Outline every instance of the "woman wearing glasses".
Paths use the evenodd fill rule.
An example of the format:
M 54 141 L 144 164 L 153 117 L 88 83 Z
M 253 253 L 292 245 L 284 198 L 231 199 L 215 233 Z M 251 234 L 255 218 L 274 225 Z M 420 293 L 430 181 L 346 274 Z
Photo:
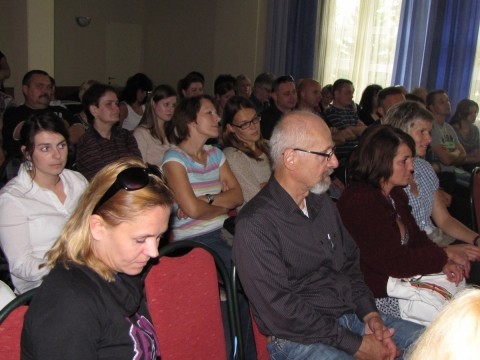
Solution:
M 207 140 L 218 136 L 219 123 L 220 119 L 216 112 L 212 97 L 205 95 L 184 99 L 177 105 L 172 119 L 167 128 L 170 141 L 175 144 L 165 155 L 163 165 L 164 173 L 175 196 L 177 207 L 173 225 L 173 235 L 175 241 L 189 239 L 204 243 L 209 246 L 219 254 L 227 267 L 231 269 L 231 247 L 221 238 L 220 233 L 229 210 L 235 208 L 243 203 L 242 191 L 221 150 L 211 145 L 206 145 Z
M 387 296 L 387 282 L 389 277 L 402 278 L 441 272 L 445 273 L 450 281 L 457 283 L 463 279 L 464 273 L 468 276 L 470 267 L 466 258 L 459 256 L 448 248 L 442 248 L 431 241 L 424 232 L 420 230 L 412 215 L 407 196 L 403 189 L 408 184 L 414 168 L 415 142 L 409 135 L 398 129 L 388 126 L 383 125 L 369 128 L 363 135 L 350 163 L 351 181 L 336 204 L 338 208 L 345 226 L 359 246 L 361 257 L 361 267 L 367 284 L 374 294 L 379 310 L 389 315 L 400 317 L 398 300 Z
M 241 187 L 244 200 L 244 204 L 254 197 L 257 193 L 267 182 L 271 174 L 271 164 L 269 156 L 269 146 L 267 141 L 262 138 L 260 127 L 261 118 L 256 112 L 254 104 L 248 99 L 242 96 L 234 96 L 227 103 L 224 109 L 223 122 L 223 143 L 225 147 L 223 151 L 233 172 Z
M 25 317 L 22 339 L 22 359 L 158 359 L 160 355 L 156 336 L 146 306 L 140 274 L 150 258 L 158 256 L 159 239 L 167 229 L 172 201 L 172 195 L 162 179 L 157 168 L 147 168 L 141 160 L 126 158 L 115 162 L 102 169 L 92 180 L 73 215 L 67 223 L 54 247 L 48 254 L 46 265 L 51 271 L 37 291 Z
M 13 284 L 17 293 L 22 293 L 39 286 L 44 276 L 48 273 L 48 269 L 39 267 L 44 261 L 44 255 L 53 245 L 67 220 L 75 210 L 79 199 L 87 185 L 87 181 L 80 173 L 65 169 L 68 153 L 68 132 L 63 122 L 55 114 L 45 114 L 31 117 L 23 123 L 20 135 L 21 150 L 25 160 L 20 167 L 18 175 L 5 185 L 0 192 L 0 245 L 7 258 Z

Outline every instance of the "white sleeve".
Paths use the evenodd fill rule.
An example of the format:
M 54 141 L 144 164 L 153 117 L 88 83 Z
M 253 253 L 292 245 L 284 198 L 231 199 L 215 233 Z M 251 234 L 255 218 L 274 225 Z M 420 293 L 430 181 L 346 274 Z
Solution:
M 44 263 L 43 255 L 33 249 L 30 237 L 29 224 L 27 216 L 27 211 L 19 200 L 7 194 L 3 194 L 0 198 L 0 244 L 8 260 L 11 274 L 26 281 L 40 281 L 42 277 L 48 273 L 46 266 L 39 270 L 39 265 Z

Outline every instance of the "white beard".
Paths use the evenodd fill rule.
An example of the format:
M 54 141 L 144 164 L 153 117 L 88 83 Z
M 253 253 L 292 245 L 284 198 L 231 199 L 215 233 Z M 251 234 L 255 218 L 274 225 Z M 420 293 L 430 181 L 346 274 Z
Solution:
M 311 192 L 318 195 L 321 194 L 325 193 L 329 188 L 331 183 L 331 179 L 330 176 L 333 172 L 333 170 L 331 168 L 328 172 L 328 176 L 323 180 L 322 180 L 311 188 L 310 191 Z

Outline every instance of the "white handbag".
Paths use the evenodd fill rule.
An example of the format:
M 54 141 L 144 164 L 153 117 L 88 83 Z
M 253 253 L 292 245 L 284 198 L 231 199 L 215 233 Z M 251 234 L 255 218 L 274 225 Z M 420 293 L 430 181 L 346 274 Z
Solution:
M 401 318 L 427 326 L 455 294 L 465 288 L 465 280 L 461 281 L 458 286 L 454 283 L 449 281 L 444 273 L 437 274 L 432 274 L 403 279 L 389 277 L 387 284 L 387 292 L 390 297 L 397 298 L 399 303 Z

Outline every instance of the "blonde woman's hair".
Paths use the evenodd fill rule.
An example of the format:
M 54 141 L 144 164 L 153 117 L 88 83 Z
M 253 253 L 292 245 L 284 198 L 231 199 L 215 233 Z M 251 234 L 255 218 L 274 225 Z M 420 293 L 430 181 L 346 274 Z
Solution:
M 94 254 L 93 247 L 93 239 L 90 232 L 89 219 L 96 205 L 116 179 L 118 174 L 127 168 L 136 167 L 147 168 L 146 164 L 138 158 L 123 158 L 108 165 L 97 173 L 81 198 L 75 211 L 64 227 L 59 238 L 53 247 L 47 254 L 47 266 L 51 268 L 58 264 L 68 268 L 68 262 L 80 265 L 84 265 L 94 270 L 103 278 L 108 281 L 114 281 L 114 272 L 105 263 Z M 100 207 L 94 214 L 101 216 L 108 225 L 115 226 L 139 216 L 144 212 L 157 206 L 164 206 L 169 210 L 173 202 L 173 195 L 161 177 L 150 174 L 148 185 L 141 189 L 130 191 L 120 190 Z
M 412 360 L 475 360 L 479 358 L 480 354 L 480 289 L 476 288 L 470 288 L 461 292 L 443 309 L 435 320 L 434 320 L 408 352 L 405 359 Z

